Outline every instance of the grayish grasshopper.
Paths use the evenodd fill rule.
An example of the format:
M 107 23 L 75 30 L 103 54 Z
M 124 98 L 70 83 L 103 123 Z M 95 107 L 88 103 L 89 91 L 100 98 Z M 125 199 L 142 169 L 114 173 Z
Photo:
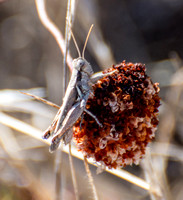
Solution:
M 58 111 L 51 125 L 48 127 L 43 136 L 44 140 L 48 138 L 52 135 L 54 136 L 50 147 L 50 152 L 55 151 L 58 147 L 62 138 L 65 144 L 67 144 L 71 141 L 73 133 L 72 129 L 77 120 L 83 115 L 83 112 L 85 112 L 95 119 L 95 120 L 100 127 L 102 127 L 102 125 L 98 120 L 95 115 L 94 115 L 89 111 L 85 108 L 89 96 L 92 92 L 92 85 L 96 83 L 100 79 L 103 77 L 115 72 L 115 71 L 106 74 L 98 73 L 94 74 L 93 70 L 91 66 L 84 58 L 84 53 L 85 49 L 91 30 L 93 26 L 91 26 L 86 39 L 82 54 L 82 58 L 79 49 L 76 42 L 73 33 L 72 36 L 79 54 L 78 58 L 73 60 L 72 65 L 73 63 L 73 69 L 71 77 L 64 97 L 62 105 Z

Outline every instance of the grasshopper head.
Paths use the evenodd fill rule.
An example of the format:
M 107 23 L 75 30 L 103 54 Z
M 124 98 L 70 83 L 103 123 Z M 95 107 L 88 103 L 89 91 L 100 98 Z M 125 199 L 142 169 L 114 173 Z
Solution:
M 86 73 L 90 76 L 93 74 L 93 70 L 90 64 L 83 58 L 79 57 L 79 58 L 73 60 L 73 67 L 79 71 L 82 71 Z

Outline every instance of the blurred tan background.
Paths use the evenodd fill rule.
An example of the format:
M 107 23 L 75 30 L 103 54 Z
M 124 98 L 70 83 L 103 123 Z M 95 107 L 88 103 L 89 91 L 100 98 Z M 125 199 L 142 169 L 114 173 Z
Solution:
M 96 176 L 96 167 L 91 167 L 97 189 L 100 199 L 130 200 L 135 199 L 170 199 L 179 200 L 183 199 L 183 102 L 183 84 L 183 25 L 183 0 L 178 0 L 76 0 L 75 20 L 73 31 L 81 50 L 91 23 L 95 25 L 86 48 L 85 57 L 92 65 L 95 71 L 102 70 L 124 60 L 128 62 L 140 62 L 146 64 L 148 74 L 154 82 L 160 82 L 162 104 L 160 111 L 160 122 L 155 141 L 151 146 L 151 160 L 153 168 L 150 174 L 157 177 L 155 184 L 159 184 L 163 195 L 159 197 L 150 197 L 148 192 L 128 182 L 104 172 Z M 17 92 L 17 90 L 35 88 L 32 92 L 60 105 L 63 97 L 63 59 L 58 46 L 52 36 L 43 26 L 39 20 L 34 1 L 30 0 L 6 0 L 0 2 L 0 107 L 2 112 L 28 123 L 40 130 L 45 130 L 55 115 L 56 110 L 39 102 L 31 101 Z M 54 189 L 55 185 L 54 163 L 55 155 L 48 152 L 48 146 L 43 143 L 1 124 L 0 125 L 0 199 L 7 200 L 54 199 L 55 193 Z M 67 0 L 46 0 L 48 14 L 60 29 L 64 33 Z M 80 199 L 91 199 L 90 188 L 88 184 L 83 162 L 74 158 L 76 174 L 79 187 Z M 73 189 L 69 167 L 68 155 L 63 154 L 63 160 L 62 171 L 64 175 L 62 181 L 62 199 L 74 199 Z M 127 166 L 126 170 L 144 179 L 144 172 L 148 173 L 144 160 L 141 166 Z M 75 46 L 71 40 L 70 52 L 74 59 L 78 55 Z

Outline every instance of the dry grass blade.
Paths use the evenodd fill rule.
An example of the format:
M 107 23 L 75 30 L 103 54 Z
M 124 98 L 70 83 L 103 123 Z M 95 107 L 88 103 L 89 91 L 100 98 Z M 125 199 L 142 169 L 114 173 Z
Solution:
M 12 104 L 18 102 L 23 102 L 30 99 L 28 96 L 22 95 L 18 95 L 20 94 L 16 91 L 18 90 L 12 89 L 3 89 L 5 90 L 0 90 L 0 105 L 1 107 Z M 45 89 L 43 88 L 33 88 L 25 90 L 24 89 L 24 93 L 34 94 L 36 95 L 34 96 L 39 95 L 39 97 L 41 97 L 45 96 Z
M 62 176 L 63 173 L 61 173 L 62 165 L 62 146 L 63 146 L 62 144 L 59 150 L 58 148 L 58 150 L 55 157 L 55 171 L 54 169 L 55 175 L 55 200 L 60 200 L 62 196 L 63 191 L 62 182 L 61 180 Z
M 42 136 L 42 131 L 38 130 L 40 129 L 34 128 L 33 126 L 26 124 L 28 123 L 22 122 L 22 121 L 8 115 L 1 112 L 0 113 L 0 123 L 1 123 L 16 130 L 20 132 L 24 132 L 23 133 L 40 140 L 42 141 L 41 134 Z
M 31 126 L 19 120 L 1 112 L 0 115 L 0 123 L 1 123 L 18 131 L 28 135 L 31 137 L 32 137 L 49 145 L 50 145 L 50 142 L 47 140 L 42 140 L 41 135 L 42 135 L 42 131 Z M 140 178 L 126 171 L 121 169 L 113 170 L 107 170 L 106 168 L 106 171 L 110 173 L 131 183 L 146 190 L 150 190 L 150 186 L 147 182 Z M 74 148 L 72 148 L 72 154 L 73 156 L 82 160 L 83 160 L 83 155 Z M 68 146 L 64 146 L 63 149 L 64 152 L 68 153 Z M 96 165 L 90 161 L 88 162 L 96 166 Z

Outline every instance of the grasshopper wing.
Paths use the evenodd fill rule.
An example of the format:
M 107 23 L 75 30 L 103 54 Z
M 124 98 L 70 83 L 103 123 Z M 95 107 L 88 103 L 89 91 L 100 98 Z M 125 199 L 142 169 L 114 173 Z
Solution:
M 82 105 L 82 102 L 78 101 L 80 102 L 78 102 L 71 107 L 73 108 L 71 108 L 63 121 L 62 127 L 57 131 L 56 136 L 54 136 L 53 140 L 52 138 L 52 143 L 50 147 L 50 152 L 52 152 L 58 148 L 60 141 L 64 136 L 68 134 L 69 130 L 72 130 L 72 128 L 75 123 L 82 114 L 84 110 L 85 106 L 85 105 L 86 104 Z
M 56 133 L 61 126 L 63 121 L 66 116 L 68 112 L 72 107 L 76 100 L 78 95 L 77 94 L 76 85 L 80 76 L 80 71 L 79 71 L 75 69 L 73 69 L 72 75 L 67 88 L 63 101 L 63 103 L 60 109 L 61 109 L 61 111 L 59 117 L 54 133 Z
M 54 134 L 58 131 L 62 124 L 62 123 L 68 112 L 71 108 L 75 102 L 77 97 L 76 84 L 80 75 L 80 73 L 77 69 L 73 69 L 70 81 L 69 82 L 66 92 L 64 97 L 62 106 L 61 106 L 56 115 L 52 123 L 45 132 L 43 136 L 44 140 L 45 139 L 49 138 L 50 135 Z

